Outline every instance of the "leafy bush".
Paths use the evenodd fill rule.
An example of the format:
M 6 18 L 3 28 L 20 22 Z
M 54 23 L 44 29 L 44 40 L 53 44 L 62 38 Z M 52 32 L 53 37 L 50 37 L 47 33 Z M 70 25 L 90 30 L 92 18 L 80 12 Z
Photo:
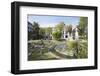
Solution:
M 80 42 L 80 45 L 79 45 L 77 57 L 80 58 L 88 58 L 88 47 L 87 42 Z
M 74 56 L 77 58 L 87 58 L 88 56 L 88 49 L 87 40 L 86 42 L 84 41 L 67 41 L 67 45 L 68 51 L 69 51 L 73 50 Z
M 68 48 L 73 49 L 73 48 L 77 48 L 78 45 L 78 41 L 67 41 L 67 44 Z
M 57 32 L 52 33 L 53 38 L 57 40 L 60 40 L 61 38 L 62 33 L 59 31 L 55 31 Z

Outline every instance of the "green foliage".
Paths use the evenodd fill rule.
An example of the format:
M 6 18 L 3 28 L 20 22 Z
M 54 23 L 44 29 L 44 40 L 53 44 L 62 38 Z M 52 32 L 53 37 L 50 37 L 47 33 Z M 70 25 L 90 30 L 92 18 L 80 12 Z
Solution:
M 88 18 L 86 17 L 80 17 L 80 20 L 78 28 L 79 30 L 78 31 L 80 36 L 84 36 L 82 38 L 84 39 L 86 35 L 87 38 L 87 33 L 88 33 L 87 29 L 88 25 Z
M 72 25 L 68 25 L 67 27 L 67 31 L 69 32 L 70 35 L 72 32 Z
M 44 38 L 45 34 L 45 29 L 44 28 L 40 28 L 39 31 L 39 37 L 40 39 Z
M 55 28 L 56 28 L 56 31 L 62 31 L 65 25 L 64 22 L 59 22 L 61 23 L 57 24 Z
M 51 27 L 47 27 L 49 28 L 46 28 L 46 32 L 49 34 L 53 33 L 52 32 L 52 28 Z
M 61 39 L 61 35 L 62 35 L 61 31 L 57 31 L 53 33 L 52 34 L 54 39 L 59 40 Z
M 64 22 L 61 22 L 55 26 L 55 30 L 57 30 L 53 33 L 52 34 L 53 38 L 57 40 L 60 40 L 61 38 L 63 29 L 65 25 Z
M 32 32 L 28 31 L 28 40 L 32 40 L 33 39 Z
M 67 45 L 68 49 L 67 47 L 68 51 L 69 51 L 73 50 L 74 54 L 75 57 L 78 58 L 87 58 L 88 56 L 88 48 L 87 41 L 82 42 L 84 41 L 67 41 Z
M 50 52 L 51 50 L 54 51 L 55 51 L 53 47 L 53 46 L 55 46 L 53 42 L 50 41 L 50 42 L 47 40 L 31 40 L 28 44 L 28 59 L 29 61 L 34 60 L 45 60 L 56 59 L 56 56 L 53 56 L 55 55 Z M 40 47 L 36 48 L 35 46 L 39 45 L 37 46 L 44 46 L 42 48 Z M 48 49 L 51 48 L 53 49 Z M 50 47 L 51 45 L 52 47 Z M 31 54 L 30 55 L 30 53 L 31 53 Z
M 88 56 L 88 47 L 87 42 L 81 42 L 78 50 L 79 50 L 77 56 L 79 58 L 87 58 Z
M 69 49 L 74 49 L 72 48 L 76 49 L 78 45 L 78 41 L 67 41 L 67 45 Z
M 44 28 L 40 28 L 39 30 L 39 34 L 42 35 L 46 34 L 45 33 L 45 29 Z
M 36 22 L 33 22 L 33 32 L 37 34 L 39 33 L 39 28 L 40 30 L 39 26 L 40 25 Z
M 39 28 L 40 30 L 39 25 L 37 22 L 33 22 L 32 26 L 31 30 L 32 28 L 32 31 L 28 31 L 28 40 L 37 39 L 39 39 Z
M 32 26 L 33 24 L 33 29 L 32 33 L 33 39 L 39 39 L 39 28 L 40 30 L 39 25 L 37 22 L 33 22 Z
M 82 28 L 88 27 L 87 26 L 88 22 L 88 18 L 86 17 L 80 17 L 80 21 L 79 26 L 80 24 Z
M 75 39 L 75 32 L 77 31 L 73 30 L 72 33 L 73 39 Z

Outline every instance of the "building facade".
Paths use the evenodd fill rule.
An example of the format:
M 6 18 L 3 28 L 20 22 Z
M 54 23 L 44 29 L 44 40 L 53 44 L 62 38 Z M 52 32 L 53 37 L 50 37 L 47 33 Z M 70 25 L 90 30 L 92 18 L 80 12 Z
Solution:
M 28 23 L 28 31 L 31 32 L 32 32 L 32 28 L 33 28 L 31 23 L 29 21 Z
M 62 34 L 61 39 L 67 39 L 74 40 L 78 40 L 79 39 L 78 28 L 77 27 L 73 28 L 72 29 L 71 35 L 67 30 L 66 32 L 66 27 L 64 27 L 62 31 L 61 30 Z M 56 30 L 53 26 L 52 31 L 53 32 L 57 31 Z

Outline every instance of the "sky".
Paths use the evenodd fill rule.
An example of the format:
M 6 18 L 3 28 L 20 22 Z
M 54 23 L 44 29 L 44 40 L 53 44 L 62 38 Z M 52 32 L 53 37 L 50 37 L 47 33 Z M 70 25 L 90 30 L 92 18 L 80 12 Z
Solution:
M 40 27 L 56 27 L 54 26 L 61 22 L 63 22 L 67 25 L 72 24 L 70 25 L 75 26 L 79 24 L 79 21 L 80 17 L 76 16 L 57 16 L 43 15 L 34 15 L 30 14 L 32 15 L 28 15 L 28 21 L 32 23 L 34 22 L 34 21 L 39 23 Z

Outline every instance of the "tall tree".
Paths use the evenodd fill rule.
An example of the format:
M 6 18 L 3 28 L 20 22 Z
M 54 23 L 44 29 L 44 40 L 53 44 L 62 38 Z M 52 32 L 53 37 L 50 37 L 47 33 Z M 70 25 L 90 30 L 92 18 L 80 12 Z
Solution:
M 64 22 L 60 22 L 60 23 L 55 26 L 57 27 L 55 27 L 57 31 L 62 31 L 65 25 L 65 23 Z
M 52 32 L 52 28 L 51 27 L 47 27 L 46 30 L 46 32 L 50 35 Z
M 72 25 L 68 25 L 67 28 L 67 30 L 71 36 L 72 30 Z
M 39 37 L 40 39 L 45 37 L 45 28 L 40 28 L 39 31 Z
M 78 28 L 79 30 L 78 31 L 80 36 L 84 36 L 87 35 L 87 31 L 88 23 L 88 18 L 86 17 L 80 17 L 80 20 Z
M 37 22 L 33 22 L 33 39 L 39 39 L 39 28 L 40 30 L 39 25 Z

